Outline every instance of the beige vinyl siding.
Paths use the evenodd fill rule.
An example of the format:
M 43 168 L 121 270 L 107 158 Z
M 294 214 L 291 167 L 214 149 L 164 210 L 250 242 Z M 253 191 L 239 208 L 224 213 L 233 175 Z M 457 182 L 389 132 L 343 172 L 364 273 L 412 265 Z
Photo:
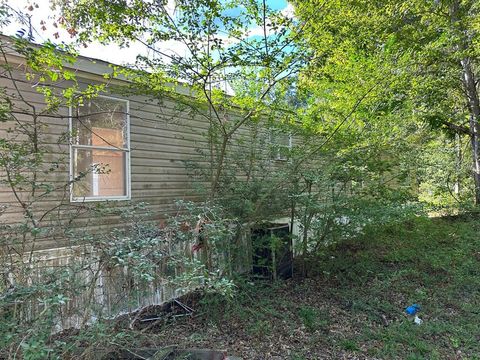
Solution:
M 208 119 L 198 114 L 194 117 L 188 109 L 181 109 L 171 99 L 155 100 L 140 95 L 124 96 L 105 93 L 110 96 L 129 100 L 130 118 L 130 147 L 131 201 L 109 201 L 109 206 L 124 207 L 131 203 L 146 202 L 159 225 L 162 219 L 175 212 L 174 202 L 179 199 L 198 200 L 194 185 L 185 166 L 185 161 L 196 161 L 200 166 L 210 167 L 209 160 L 198 153 L 199 148 L 209 152 L 206 137 L 209 127 Z M 39 214 L 54 209 L 44 220 L 44 224 L 50 227 L 51 232 L 39 239 L 35 246 L 35 256 L 48 257 L 47 261 L 38 262 L 40 266 L 63 266 L 68 263 L 80 261 L 83 256 L 81 252 L 77 253 L 77 244 L 70 243 L 63 232 L 65 223 L 73 219 L 76 232 L 85 235 L 101 236 L 122 225 L 124 221 L 117 215 L 99 215 L 88 211 L 84 207 L 94 205 L 98 202 L 83 203 L 70 203 L 69 188 L 64 188 L 69 179 L 69 143 L 65 140 L 58 145 L 57 140 L 69 132 L 69 109 L 65 106 L 59 109 L 58 116 L 42 117 L 41 121 L 47 126 L 43 131 L 47 134 L 42 140 L 52 152 L 45 157 L 45 166 L 50 166 L 63 157 L 66 161 L 54 173 L 41 176 L 58 188 L 35 204 L 34 213 Z M 131 278 L 122 278 L 124 267 L 101 273 L 101 279 L 97 282 L 96 289 L 102 296 L 99 303 L 108 314 L 116 314 L 120 311 L 131 311 L 132 299 L 125 296 L 125 289 L 133 283 Z M 240 127 L 229 145 L 230 150 L 246 153 L 261 147 L 258 158 L 267 158 L 270 154 L 262 142 L 252 142 L 250 138 L 252 128 L 257 127 L 261 134 L 267 133 L 258 125 Z M 0 224 L 14 224 L 21 221 L 23 212 L 9 187 L 0 185 Z M 17 84 L 25 99 L 41 109 L 45 106 L 43 95 L 37 92 L 33 83 L 26 81 L 21 66 L 15 72 L 16 78 L 20 80 Z M 154 284 L 146 296 L 140 297 L 134 307 L 160 303 L 176 294 L 161 284 Z M 82 71 L 75 71 L 82 86 L 104 81 L 101 76 Z M 82 69 L 91 68 L 97 72 L 99 64 L 80 58 L 77 64 Z M 0 77 L 0 86 L 7 88 L 9 94 L 16 93 L 11 81 Z M 66 82 L 51 84 L 52 91 L 60 92 L 72 83 Z M 248 229 L 239 241 L 245 244 L 245 257 L 249 258 Z M 5 130 L 13 124 L 0 123 L 0 136 L 8 136 Z M 61 324 L 67 327 L 75 323 L 75 317 L 68 317 Z M 18 119 L 26 123 L 33 121 L 29 115 L 20 114 Z M 24 109 L 30 111 L 18 98 L 14 103 Z M 78 302 L 80 308 L 82 293 L 69 304 Z M 226 163 L 235 159 L 231 153 L 227 155 Z M 114 86 L 128 84 L 115 79 Z M 24 197 L 29 195 L 20 191 L 19 196 Z M 245 174 L 238 174 L 239 178 L 245 178 Z M 271 163 L 276 168 L 280 163 Z M 238 143 L 244 136 L 246 141 Z M 0 179 L 4 176 L 0 168 Z M 202 183 L 207 189 L 209 183 Z M 111 306 L 112 299 L 117 305 Z M 21 65 L 22 59 L 16 59 Z M 244 265 L 250 262 L 247 258 Z M 103 70 L 109 71 L 105 65 Z M 185 244 L 188 249 L 191 244 Z M 60 203 L 61 207 L 55 208 Z
M 178 199 L 194 200 L 199 198 L 193 193 L 193 186 L 184 161 L 199 161 L 205 165 L 209 165 L 197 152 L 197 148 L 206 148 L 208 144 L 204 136 L 208 129 L 208 124 L 203 116 L 193 116 L 188 110 L 177 110 L 175 104 L 170 100 L 161 101 L 157 104 L 142 96 L 125 97 L 106 93 L 110 96 L 129 100 L 130 111 L 131 177 L 131 202 L 149 202 L 149 208 L 159 219 L 172 212 L 174 201 Z M 41 122 L 47 126 L 43 131 L 47 135 L 41 139 L 51 152 L 46 157 L 46 166 L 64 157 L 65 161 L 55 173 L 50 174 L 43 180 L 59 187 L 67 183 L 69 178 L 69 148 L 68 143 L 57 144 L 58 138 L 67 133 L 69 128 L 68 107 L 61 107 L 56 115 L 49 117 L 42 117 Z M 36 204 L 34 212 L 38 214 L 56 205 L 60 200 L 64 203 L 60 211 L 51 212 L 57 222 L 65 221 L 70 215 L 75 214 L 81 204 L 70 204 L 68 190 L 64 191 L 60 189 L 50 194 Z M 4 224 L 14 224 L 21 220 L 22 210 L 8 186 L 1 185 L 0 190 L 0 202 L 2 206 L 0 213 L 0 221 Z M 100 219 L 82 215 L 75 220 L 78 229 L 93 232 L 105 231 L 120 224 L 119 218 L 114 216 L 103 217 Z M 25 100 L 41 109 L 45 106 L 43 95 L 37 92 L 33 84 L 26 81 L 21 68 L 14 72 L 17 86 Z M 7 94 L 13 95 L 16 110 L 30 112 L 29 106 L 19 99 L 11 80 L 0 78 L 0 86 L 7 88 Z M 56 247 L 63 245 L 59 243 L 59 237 L 53 235 L 36 245 L 36 249 Z M 68 86 L 68 82 L 51 84 L 52 90 L 57 93 Z M 13 123 L 1 123 L 0 128 L 0 136 L 8 136 L 6 129 L 13 127 Z M 16 114 L 17 118 L 22 122 L 32 122 L 32 117 L 26 114 Z M 115 206 L 127 206 L 129 201 L 110 202 Z M 80 84 L 84 86 L 95 81 L 80 79 Z M 20 192 L 21 197 L 28 196 Z M 0 173 L 3 178 L 5 173 Z
M 190 109 L 167 98 L 156 100 L 140 95 L 122 96 L 108 93 L 104 95 L 129 100 L 130 120 L 130 147 L 131 201 L 120 200 L 109 202 L 114 206 L 122 207 L 131 203 L 146 202 L 158 221 L 174 211 L 174 201 L 179 199 L 198 200 L 191 178 L 185 166 L 185 161 L 193 161 L 206 168 L 210 167 L 209 159 L 199 154 L 199 149 L 209 154 L 209 144 L 207 140 L 209 125 L 207 118 L 196 111 L 195 116 Z M 65 142 L 58 144 L 58 139 L 67 134 L 69 129 L 69 108 L 63 105 L 55 116 L 41 118 L 42 123 L 47 126 L 43 131 L 47 134 L 42 140 L 52 152 L 46 156 L 46 166 L 62 158 L 65 160 L 54 174 L 49 174 L 45 180 L 59 188 L 36 205 L 38 213 L 56 205 L 61 200 L 64 205 L 53 214 L 58 227 L 81 207 L 82 203 L 69 203 L 69 189 L 61 188 L 69 181 L 69 144 Z M 263 152 L 259 153 L 259 158 L 268 158 L 270 154 L 264 143 L 253 144 L 251 140 L 252 128 L 245 125 L 237 130 L 229 146 L 234 152 L 247 154 L 252 151 L 252 147 L 261 146 Z M 44 97 L 35 89 L 35 84 L 26 80 L 20 64 L 14 72 L 17 86 L 26 100 L 40 109 L 45 106 Z M 0 201 L 5 207 L 3 215 L 0 208 L 0 222 L 5 223 L 14 223 L 21 219 L 21 210 L 8 187 L 0 186 Z M 83 214 L 74 221 L 80 229 L 95 233 L 107 230 L 119 224 L 119 219 L 115 217 L 90 218 Z M 19 99 L 12 81 L 0 77 L 0 86 L 7 88 L 7 92 L 14 95 L 14 104 L 29 112 L 29 107 Z M 77 78 L 81 87 L 85 87 L 90 84 L 100 84 L 105 80 L 100 76 L 78 71 Z M 62 246 L 70 244 L 60 244 L 58 239 L 53 240 L 46 238 L 36 248 L 46 248 Z M 59 93 L 73 83 L 67 81 L 51 84 L 52 91 Z M 27 123 L 33 119 L 26 114 L 18 114 L 18 119 Z M 11 124 L 0 123 L 0 135 L 4 137 L 5 131 Z M 259 127 L 259 136 L 266 139 L 266 130 Z M 128 84 L 125 82 L 115 80 L 115 86 Z M 231 152 L 226 159 L 227 163 L 233 159 Z M 238 115 L 230 114 L 231 121 Z M 208 188 L 208 183 L 197 184 Z M 278 163 L 272 162 L 273 167 L 278 167 Z M 246 174 L 238 174 L 242 179 Z

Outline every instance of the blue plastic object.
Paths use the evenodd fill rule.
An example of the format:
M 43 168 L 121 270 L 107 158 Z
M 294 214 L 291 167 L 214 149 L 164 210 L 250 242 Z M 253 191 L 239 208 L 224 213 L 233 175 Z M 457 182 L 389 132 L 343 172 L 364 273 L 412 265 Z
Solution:
M 408 315 L 412 315 L 412 316 L 416 315 L 421 308 L 418 304 L 413 304 L 409 306 L 405 309 L 405 311 Z

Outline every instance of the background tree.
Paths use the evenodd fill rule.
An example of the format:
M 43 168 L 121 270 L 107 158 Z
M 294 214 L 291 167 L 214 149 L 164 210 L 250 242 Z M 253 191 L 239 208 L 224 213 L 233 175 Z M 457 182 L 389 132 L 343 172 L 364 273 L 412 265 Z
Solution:
M 322 11 L 318 11 L 319 1 L 296 2 L 296 10 L 299 17 L 308 23 L 304 31 L 313 49 L 321 56 L 327 51 L 335 55 L 337 62 L 327 62 L 327 69 L 330 65 L 338 72 L 332 75 L 332 80 L 339 81 L 351 64 L 358 64 L 360 59 L 366 59 L 376 65 L 365 72 L 356 72 L 346 80 L 359 87 L 375 78 L 385 80 L 380 86 L 389 89 L 376 112 L 382 116 L 390 116 L 392 128 L 420 120 L 437 129 L 466 138 L 470 145 L 469 151 L 473 160 L 472 173 L 475 203 L 480 203 L 480 183 L 478 155 L 478 59 L 478 3 L 474 1 L 421 1 L 410 0 L 381 2 L 359 1 L 332 1 L 322 2 Z M 390 103 L 390 108 L 383 107 L 384 103 Z M 325 71 L 325 67 L 320 67 L 317 72 Z

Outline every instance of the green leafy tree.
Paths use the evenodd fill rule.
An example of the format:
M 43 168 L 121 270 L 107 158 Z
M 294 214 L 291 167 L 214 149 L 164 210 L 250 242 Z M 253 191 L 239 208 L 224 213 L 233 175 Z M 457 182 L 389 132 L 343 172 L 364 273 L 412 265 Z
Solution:
M 424 121 L 433 127 L 468 139 L 472 161 L 472 175 L 475 193 L 475 203 L 480 205 L 479 120 L 480 112 L 478 91 L 479 35 L 478 29 L 479 6 L 477 1 L 368 1 L 331 1 L 321 2 L 312 0 L 296 2 L 297 15 L 308 24 L 304 31 L 311 46 L 320 57 L 330 53 L 336 61 L 328 61 L 316 71 L 323 75 L 330 66 L 339 73 L 331 76 L 337 82 L 348 73 L 348 68 L 368 62 L 375 66 L 343 78 L 353 85 L 362 88 L 367 82 L 377 81 L 386 89 L 384 101 L 378 102 L 379 109 L 374 113 L 390 118 L 392 127 L 402 126 L 411 119 Z
M 0 181 L 2 201 L 0 205 L 0 358 L 10 359 L 21 358 L 30 359 L 65 358 L 80 350 L 86 358 L 90 350 L 77 348 L 86 344 L 110 346 L 115 340 L 101 319 L 129 308 L 136 298 L 156 286 L 161 287 L 168 283 L 178 289 L 204 283 L 206 291 L 232 293 L 233 285 L 223 277 L 223 272 L 211 272 L 190 252 L 185 252 L 199 236 L 194 224 L 201 216 L 210 220 L 202 233 L 216 242 L 228 238 L 230 228 L 215 218 L 216 209 L 198 209 L 191 206 L 160 229 L 143 204 L 116 206 L 110 203 L 102 204 L 70 203 L 70 186 L 87 174 L 83 173 L 70 181 L 68 175 L 69 151 L 68 106 L 76 106 L 106 90 L 108 81 L 104 84 L 82 86 L 72 69 L 78 54 L 72 47 L 47 41 L 40 44 L 32 44 L 34 31 L 21 31 L 14 37 L 1 36 L 0 42 Z M 96 231 L 89 233 L 84 230 L 85 220 L 95 224 L 95 217 L 118 216 L 123 226 L 103 233 Z M 26 17 L 3 3 L 0 7 L 0 30 L 18 16 L 21 20 Z M 52 337 L 53 333 L 71 326 L 81 327 L 77 339 L 75 335 L 68 344 Z M 99 286 L 114 297 L 115 301 L 108 303 L 97 295 Z M 61 133 L 52 131 L 52 124 L 65 130 Z M 98 323 L 85 330 L 85 325 L 97 319 Z M 193 224 L 191 229 L 182 227 L 185 223 Z
M 79 42 L 88 43 L 94 39 L 104 43 L 116 43 L 125 48 L 132 43 L 141 44 L 146 52 L 137 55 L 136 64 L 131 67 L 132 71 L 122 70 L 135 80 L 134 91 L 148 93 L 159 98 L 171 97 L 205 119 L 210 125 L 208 131 L 210 166 L 207 170 L 211 197 L 217 197 L 226 166 L 230 148 L 241 128 L 264 117 L 270 111 L 269 104 L 272 92 L 300 70 L 308 57 L 307 53 L 300 51 L 295 41 L 299 36 L 291 30 L 297 25 L 296 21 L 270 9 L 265 1 L 247 1 L 243 0 L 215 1 L 196 0 L 192 1 L 175 1 L 175 8 L 169 8 L 167 1 L 150 2 L 146 1 L 125 2 L 121 1 L 85 1 L 70 0 L 56 2 L 63 12 L 67 26 L 75 30 Z M 234 97 L 226 88 L 238 81 L 249 83 L 250 91 L 237 93 Z

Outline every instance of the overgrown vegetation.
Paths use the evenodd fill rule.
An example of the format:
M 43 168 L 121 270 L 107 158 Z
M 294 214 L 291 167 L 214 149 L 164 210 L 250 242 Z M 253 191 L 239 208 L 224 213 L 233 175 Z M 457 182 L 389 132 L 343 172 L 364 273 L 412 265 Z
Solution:
M 204 299 L 196 308 L 200 314 L 194 319 L 183 320 L 154 331 L 157 340 L 164 344 L 173 340 L 186 346 L 224 348 L 247 359 L 327 359 L 348 358 L 419 359 L 478 359 L 479 315 L 477 308 L 480 300 L 479 285 L 479 230 L 478 215 L 457 218 L 437 218 L 415 217 L 401 223 L 367 226 L 363 235 L 343 240 L 329 246 L 310 264 L 311 277 L 307 279 L 293 279 L 272 284 L 267 282 L 243 283 L 236 297 L 229 302 L 216 297 Z M 404 308 L 416 302 L 423 307 L 419 314 L 424 322 L 417 326 L 405 315 Z
M 0 334 L 0 356 L 6 358 L 44 359 L 49 358 L 63 358 L 73 351 L 87 357 L 90 348 L 51 340 L 52 334 L 74 326 L 81 329 L 75 339 L 95 347 L 116 340 L 102 323 L 92 324 L 143 304 L 142 297 L 152 296 L 156 289 L 180 293 L 196 287 L 203 287 L 206 292 L 217 292 L 231 297 L 234 285 L 223 276 L 232 273 L 225 270 L 225 260 L 220 263 L 221 251 L 232 238 L 230 222 L 225 221 L 219 208 L 209 204 L 178 203 L 178 213 L 170 215 L 162 227 L 144 203 L 117 204 L 106 202 L 101 204 L 73 203 L 69 201 L 71 187 L 89 175 L 108 171 L 108 165 L 93 167 L 75 177 L 68 178 L 68 146 L 72 136 L 65 125 L 65 131 L 57 136 L 49 132 L 53 120 L 68 123 L 68 106 L 80 104 L 95 97 L 105 89 L 105 84 L 80 87 L 74 73 L 67 68 L 75 61 L 76 54 L 69 48 L 48 43 L 38 47 L 21 38 L 0 40 L 2 92 L 0 101 L 3 105 L 0 120 L 2 135 L 0 142 L 0 181 L 5 201 L 0 209 L 0 257 L 1 261 Z M 96 218 L 118 218 L 123 225 L 100 231 L 84 231 L 86 225 L 95 225 Z M 203 260 L 189 248 L 201 238 L 200 234 L 209 239 L 212 249 Z M 12 52 L 24 56 L 25 64 L 12 63 L 9 56 Z M 65 88 L 51 86 L 57 81 L 69 82 Z M 5 21 L 9 8 L 2 8 Z M 39 95 L 44 102 L 31 100 Z M 30 92 L 24 84 L 33 84 Z
M 478 209 L 480 194 L 478 120 L 480 113 L 477 79 L 478 5 L 472 1 L 433 2 L 409 1 L 380 3 L 325 1 L 320 12 L 316 1 L 296 2 L 296 16 L 288 16 L 269 7 L 267 1 L 176 1 L 174 10 L 167 1 L 109 2 L 111 1 L 51 1 L 61 13 L 61 24 L 76 42 L 70 46 L 49 41 L 35 46 L 31 20 L 36 7 L 30 5 L 27 16 L 2 3 L 0 24 L 5 27 L 13 17 L 27 21 L 28 31 L 21 28 L 13 39 L 1 38 L 0 147 L 0 182 L 9 200 L 0 206 L 1 285 L 0 308 L 0 357 L 28 359 L 94 357 L 96 349 L 121 349 L 177 343 L 192 346 L 225 347 L 250 359 L 278 358 L 305 359 L 351 356 L 386 358 L 476 358 L 478 287 Z M 68 109 L 88 102 L 103 93 L 147 97 L 153 105 L 174 104 L 170 121 L 180 115 L 203 120 L 207 126 L 196 160 L 186 161 L 197 202 L 178 201 L 170 215 L 152 213 L 148 204 L 134 202 L 70 202 L 70 191 L 89 175 L 109 173 L 109 164 L 92 164 L 68 179 L 69 150 L 80 130 L 66 124 L 83 116 Z M 139 53 L 135 64 L 124 67 L 113 66 L 101 84 L 82 86 L 73 70 L 78 47 L 93 41 L 125 47 L 141 44 L 150 54 Z M 296 278 L 287 281 L 251 282 L 249 276 L 256 246 L 268 249 L 265 261 L 276 281 L 276 251 L 291 243 L 295 258 Z M 177 320 L 175 315 L 143 327 L 139 325 L 148 309 L 142 306 L 181 295 L 194 288 L 198 289 L 185 320 Z M 271 234 L 253 241 L 253 230 L 279 218 L 291 224 L 287 240 Z M 416 327 L 401 311 L 412 302 L 422 303 L 424 324 Z M 186 55 L 163 50 L 165 40 L 181 46 Z M 428 219 L 425 214 L 471 214 L 461 218 Z M 167 297 L 150 301 L 159 288 L 170 289 Z M 115 227 L 95 226 L 97 218 L 108 219 Z M 50 133 L 52 123 L 65 125 L 61 134 Z M 24 58 L 22 65 L 10 62 L 12 52 Z M 128 86 L 117 87 L 119 76 L 129 79 Z M 62 253 L 55 258 L 49 251 L 60 245 Z M 112 320 L 121 311 L 128 312 L 122 319 Z M 72 325 L 79 329 L 59 333 Z M 250 35 L 253 26 L 261 35 Z

